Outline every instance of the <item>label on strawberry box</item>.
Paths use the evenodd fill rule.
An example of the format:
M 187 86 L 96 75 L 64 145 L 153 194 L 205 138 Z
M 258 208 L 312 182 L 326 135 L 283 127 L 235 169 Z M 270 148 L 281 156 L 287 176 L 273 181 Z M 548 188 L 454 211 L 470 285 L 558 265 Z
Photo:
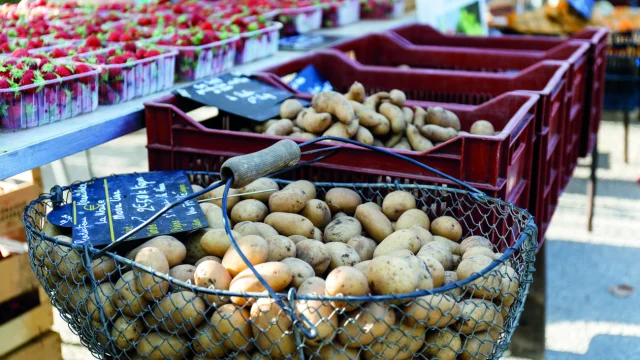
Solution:
M 277 117 L 280 113 L 280 106 L 283 101 L 294 96 L 291 92 L 274 87 L 249 76 L 235 73 L 228 73 L 200 81 L 192 85 L 176 90 L 176 94 L 207 105 L 216 107 L 222 111 L 261 122 Z
M 48 216 L 48 220 L 55 225 L 72 228 L 73 243 L 80 244 L 88 242 L 95 246 L 107 245 L 141 224 L 168 205 L 193 193 L 187 174 L 183 171 L 161 171 L 135 174 L 116 175 L 92 180 L 72 187 L 72 203 L 54 209 Z M 135 240 L 199 229 L 208 226 L 206 219 L 196 199 L 192 199 L 179 204 L 136 233 L 130 236 L 127 240 Z

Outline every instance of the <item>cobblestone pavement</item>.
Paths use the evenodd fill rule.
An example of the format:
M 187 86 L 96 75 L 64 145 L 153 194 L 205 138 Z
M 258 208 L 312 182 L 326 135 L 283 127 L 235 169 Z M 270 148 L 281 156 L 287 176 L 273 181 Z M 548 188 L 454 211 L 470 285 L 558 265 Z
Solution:
M 543 334 L 537 330 L 544 326 L 541 320 L 546 319 L 546 358 L 550 360 L 598 359 L 607 360 L 640 358 L 640 294 L 640 263 L 640 185 L 636 182 L 640 177 L 640 126 L 635 120 L 631 133 L 630 164 L 626 165 L 622 161 L 623 128 L 620 121 L 603 122 L 599 138 L 599 147 L 601 152 L 594 227 L 593 233 L 586 232 L 586 186 L 589 173 L 589 160 L 585 160 L 576 171 L 573 181 L 561 198 L 558 209 L 548 232 L 546 244 L 546 315 L 542 306 L 537 306 L 523 317 L 523 331 L 514 338 L 521 357 L 505 357 L 511 360 L 520 359 L 541 359 L 544 355 L 540 344 Z M 139 132 L 90 150 L 92 166 L 95 176 L 147 170 L 144 132 Z M 62 333 L 64 342 L 63 355 L 65 359 L 87 359 L 91 356 L 79 343 L 59 317 L 55 326 Z M 71 180 L 87 179 L 89 175 L 85 155 L 79 154 L 64 159 Z M 629 285 L 635 289 L 628 298 L 616 298 L 607 289 L 623 284 Z M 544 303 L 544 293 L 535 290 L 528 301 L 533 305 Z M 46 166 L 43 170 L 46 187 L 55 184 L 50 166 Z

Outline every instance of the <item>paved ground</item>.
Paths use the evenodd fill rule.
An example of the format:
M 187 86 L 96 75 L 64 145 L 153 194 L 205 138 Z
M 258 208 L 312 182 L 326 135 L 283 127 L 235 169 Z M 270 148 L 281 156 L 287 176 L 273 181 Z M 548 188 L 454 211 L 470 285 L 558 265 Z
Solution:
M 533 293 L 529 301 L 530 306 L 522 320 L 522 331 L 514 339 L 514 348 L 519 358 L 559 360 L 589 359 L 600 360 L 635 359 L 640 357 L 640 264 L 640 185 L 636 182 L 640 177 L 640 126 L 635 120 L 631 135 L 630 165 L 624 165 L 622 159 L 623 126 L 620 120 L 603 122 L 600 134 L 600 147 L 601 151 L 598 192 L 594 233 L 586 232 L 586 180 L 589 174 L 588 160 L 576 170 L 574 179 L 561 199 L 559 207 L 549 230 L 544 250 L 547 254 L 546 262 L 546 312 L 542 306 L 545 300 L 542 289 Z M 92 169 L 95 176 L 146 170 L 145 133 L 139 132 L 91 150 Z M 70 180 L 88 179 L 87 161 L 83 153 L 65 159 Z M 90 355 L 80 346 L 66 345 L 63 351 L 65 359 L 86 359 Z M 607 289 L 623 284 L 631 286 L 634 290 L 628 298 L 616 298 Z M 541 327 L 542 319 L 546 319 L 546 355 L 540 344 L 544 335 L 535 329 Z M 55 183 L 50 165 L 44 168 L 45 185 L 50 186 Z M 63 332 L 63 340 L 69 343 L 78 342 L 67 330 Z M 66 326 L 59 321 L 56 326 L 64 331 Z M 544 282 L 538 280 L 537 286 L 543 289 Z M 545 267 L 543 262 L 537 267 Z

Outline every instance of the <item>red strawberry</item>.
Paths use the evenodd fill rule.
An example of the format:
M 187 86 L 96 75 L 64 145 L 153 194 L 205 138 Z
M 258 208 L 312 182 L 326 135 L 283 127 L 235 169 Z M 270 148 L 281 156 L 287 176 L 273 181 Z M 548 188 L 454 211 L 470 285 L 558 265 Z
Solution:
M 111 42 L 119 42 L 122 35 L 120 32 L 114 31 L 108 35 L 108 36 L 107 40 Z
M 66 66 L 61 65 L 57 65 L 54 70 L 55 74 L 56 74 L 61 77 L 67 77 L 73 75 L 72 71 Z
M 44 72 L 42 76 L 45 81 L 47 81 L 57 79 L 58 77 L 55 73 L 51 72 L 46 72 L 45 74 Z
M 59 58 L 67 56 L 67 52 L 64 50 L 59 48 L 55 48 L 51 51 L 50 56 L 53 58 Z
M 107 53 L 107 57 L 111 57 L 116 55 L 117 53 L 117 49 L 110 49 Z
M 75 73 L 77 74 L 81 74 L 86 73 L 93 71 L 93 70 L 90 66 L 81 63 L 81 64 L 76 65 L 75 69 Z M 92 80 L 91 76 L 80 77 L 80 81 L 84 83 L 88 83 Z
M 126 62 L 126 57 L 122 55 L 118 55 L 111 57 L 109 60 L 109 64 L 122 64 Z
M 135 51 L 135 56 L 137 59 L 141 59 L 145 58 L 146 50 L 142 48 L 140 48 Z
M 126 42 L 134 40 L 132 36 L 128 33 L 125 33 L 121 35 L 119 39 L 120 42 Z
M 6 100 L 10 100 L 14 96 L 13 92 L 5 91 L 1 91 L 4 90 L 9 89 L 17 86 L 11 80 L 3 76 L 4 77 L 0 77 L 0 96 Z
M 146 51 L 144 55 L 144 58 L 149 58 L 160 55 L 161 54 L 159 50 L 155 49 L 150 49 Z
M 29 55 L 27 50 L 25 49 L 20 48 L 15 50 L 14 50 L 11 55 L 12 57 L 17 58 L 25 57 Z
M 24 72 L 20 80 L 19 85 L 21 87 L 43 82 L 43 79 L 39 71 L 35 71 L 30 69 Z M 33 87 L 22 90 L 27 93 L 34 93 L 41 89 L 37 87 Z
M 123 49 L 125 51 L 136 52 L 137 48 L 136 44 L 132 42 L 124 44 Z

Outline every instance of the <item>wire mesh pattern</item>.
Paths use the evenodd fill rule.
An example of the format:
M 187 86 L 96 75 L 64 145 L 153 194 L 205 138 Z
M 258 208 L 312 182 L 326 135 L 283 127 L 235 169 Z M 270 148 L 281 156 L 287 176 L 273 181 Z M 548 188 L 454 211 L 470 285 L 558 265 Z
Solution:
M 318 199 L 323 199 L 329 188 L 340 187 L 353 189 L 366 201 L 381 203 L 385 195 L 394 190 L 404 190 L 414 194 L 418 206 L 432 218 L 444 215 L 455 217 L 463 227 L 463 238 L 475 235 L 491 240 L 494 252 L 503 254 L 481 272 L 459 282 L 454 271 L 437 271 L 423 261 L 434 284 L 439 276 L 442 286 L 409 294 L 354 296 L 325 296 L 325 279 L 313 276 L 300 284 L 294 281 L 278 290 L 282 301 L 276 301 L 257 284 L 251 293 L 232 292 L 223 280 L 212 282 L 194 272 L 197 259 L 209 255 L 204 252 L 186 258 L 180 272 L 162 273 L 149 266 L 132 261 L 130 256 L 118 251 L 95 257 L 96 249 L 71 245 L 70 235 L 46 222 L 46 213 L 53 207 L 71 201 L 70 188 L 60 188 L 42 196 L 27 207 L 24 218 L 33 269 L 61 316 L 97 358 L 140 359 L 408 359 L 498 359 L 507 348 L 523 307 L 532 279 L 537 233 L 533 220 L 527 212 L 503 201 L 451 188 L 400 183 L 358 184 L 315 183 Z M 193 184 L 206 186 L 219 179 L 216 173 L 189 173 Z M 187 247 L 202 236 L 202 231 L 179 237 Z M 255 281 L 251 274 L 243 279 L 230 281 Z M 202 260 L 218 263 L 219 259 L 209 257 Z M 281 188 L 289 182 L 277 179 Z M 316 336 L 311 338 L 307 336 L 311 329 Z

